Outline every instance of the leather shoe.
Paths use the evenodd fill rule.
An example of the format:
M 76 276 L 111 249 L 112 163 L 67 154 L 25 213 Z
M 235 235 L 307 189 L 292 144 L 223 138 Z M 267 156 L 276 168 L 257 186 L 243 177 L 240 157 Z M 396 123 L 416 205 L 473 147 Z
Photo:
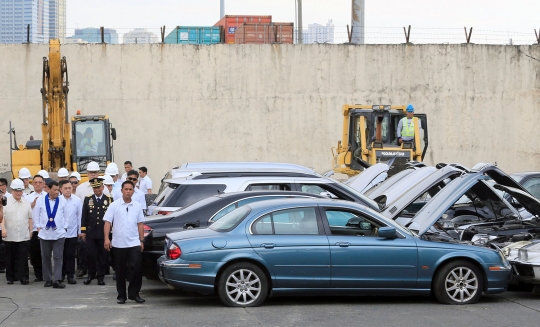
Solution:
M 100 285 L 105 285 L 105 281 L 104 283 L 103 279 L 98 279 L 98 280 L 97 284 Z
M 42 282 L 43 280 L 43 278 L 41 277 L 37 278 L 35 278 L 34 282 Z
M 14 282 L 13 281 L 9 281 L 8 279 L 7 283 L 8 285 L 12 285 Z
M 92 282 L 93 278 L 87 277 L 83 282 L 84 285 L 88 285 Z
M 116 280 L 116 271 L 113 275 L 112 279 L 115 280 Z
M 50 281 L 46 281 L 46 284 L 45 282 L 44 287 L 49 287 L 53 286 L 53 282 L 49 280 Z
M 143 303 L 146 301 L 139 296 L 135 296 L 137 297 L 129 297 L 129 299 L 134 301 L 138 303 Z
M 66 287 L 61 281 L 54 281 L 53 284 L 53 288 L 62 289 Z
M 0 269 L 0 273 L 5 273 L 6 271 L 6 269 Z
M 79 270 L 76 275 L 76 277 L 80 278 L 85 277 L 83 276 L 87 274 L 87 271 L 85 270 Z
M 29 284 L 29 280 L 25 279 L 24 279 L 20 281 L 22 285 L 28 285 Z
M 73 278 L 68 278 L 67 281 L 68 279 L 68 284 L 75 284 L 78 282 Z
M 120 304 L 125 304 L 126 300 L 127 299 L 117 299 L 117 303 Z

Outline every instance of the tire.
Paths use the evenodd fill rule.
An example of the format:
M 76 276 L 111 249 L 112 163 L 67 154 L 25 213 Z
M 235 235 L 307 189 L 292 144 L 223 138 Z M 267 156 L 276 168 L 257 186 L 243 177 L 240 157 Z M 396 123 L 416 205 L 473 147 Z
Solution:
M 255 307 L 261 305 L 266 299 L 268 292 L 268 282 L 265 274 L 260 268 L 253 264 L 245 262 L 239 262 L 231 265 L 224 270 L 220 277 L 218 285 L 218 293 L 221 300 L 226 306 L 235 307 Z
M 445 264 L 436 274 L 433 281 L 433 288 L 435 297 L 440 303 L 460 305 L 477 303 L 482 294 L 483 288 L 483 276 L 480 270 L 473 264 L 467 261 L 457 260 Z

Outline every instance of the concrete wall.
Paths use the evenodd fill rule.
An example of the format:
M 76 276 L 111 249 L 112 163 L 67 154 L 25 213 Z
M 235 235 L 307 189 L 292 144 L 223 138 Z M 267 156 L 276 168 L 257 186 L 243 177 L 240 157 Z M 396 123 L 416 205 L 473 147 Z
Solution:
M 341 134 L 341 105 L 345 103 L 380 104 L 414 104 L 418 111 L 429 114 L 430 144 L 427 159 L 428 163 L 459 162 L 471 166 L 480 161 L 496 162 L 507 171 L 540 170 L 540 141 L 536 128 L 540 120 L 540 62 L 529 58 L 524 53 L 540 59 L 540 46 L 430 45 L 405 46 L 401 45 L 238 45 L 191 46 L 154 44 L 150 45 L 62 45 L 62 54 L 67 57 L 70 83 L 69 106 L 72 114 L 79 109 L 84 114 L 108 114 L 118 133 L 115 151 L 117 164 L 131 159 L 135 166 L 147 165 L 151 177 L 157 182 L 171 166 L 190 161 L 287 161 L 313 167 L 320 172 L 331 168 L 331 147 L 336 146 Z M 20 144 L 32 135 L 40 139 L 42 58 L 48 54 L 47 45 L 0 45 L 0 172 L 9 170 L 8 120 L 15 125 Z

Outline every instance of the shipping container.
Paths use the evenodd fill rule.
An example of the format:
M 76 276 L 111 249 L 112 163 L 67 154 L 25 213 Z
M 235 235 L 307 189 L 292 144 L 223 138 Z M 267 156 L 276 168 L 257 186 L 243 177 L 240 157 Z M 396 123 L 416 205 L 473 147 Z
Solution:
M 217 22 L 214 26 L 222 26 L 223 28 L 222 32 L 223 36 L 222 38 L 224 43 L 231 44 L 235 44 L 235 33 L 237 28 L 241 25 L 245 23 L 262 24 L 268 24 L 272 22 L 272 16 L 265 16 L 243 15 L 225 15 L 221 20 Z
M 213 44 L 220 43 L 222 34 L 221 29 L 223 28 L 220 26 L 177 26 L 174 30 L 165 37 L 165 43 L 172 44 Z
M 235 34 L 235 44 L 267 44 L 278 43 L 293 44 L 294 23 L 280 23 L 260 24 L 244 23 L 237 28 Z

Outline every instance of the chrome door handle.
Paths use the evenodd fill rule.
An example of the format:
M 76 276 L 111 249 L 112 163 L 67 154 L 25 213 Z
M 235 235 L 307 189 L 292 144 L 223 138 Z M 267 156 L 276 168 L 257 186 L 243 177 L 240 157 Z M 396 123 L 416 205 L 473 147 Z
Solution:
M 268 249 L 271 249 L 275 247 L 277 245 L 268 243 L 267 244 L 263 244 L 260 246 Z
M 348 242 L 337 242 L 336 245 L 342 247 L 349 247 L 350 245 L 350 243 Z

